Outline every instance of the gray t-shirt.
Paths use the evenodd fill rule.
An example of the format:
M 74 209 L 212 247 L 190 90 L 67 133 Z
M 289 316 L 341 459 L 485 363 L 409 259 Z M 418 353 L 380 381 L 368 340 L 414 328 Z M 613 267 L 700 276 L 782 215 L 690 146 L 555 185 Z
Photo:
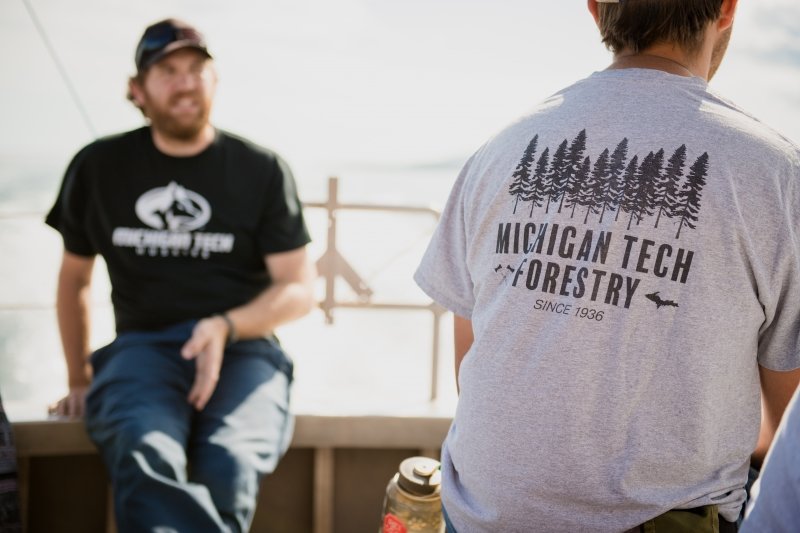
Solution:
M 440 222 L 415 277 L 421 288 L 442 305 L 472 321 L 475 339 L 460 368 L 460 397 L 455 418 L 443 448 L 443 502 L 457 530 L 466 532 L 565 531 L 621 532 L 671 509 L 717 504 L 723 517 L 734 521 L 741 509 L 750 455 L 757 441 L 760 417 L 758 364 L 777 371 L 799 367 L 800 299 L 800 152 L 796 146 L 708 90 L 705 81 L 643 68 L 598 72 L 547 99 L 529 115 L 502 131 L 474 154 L 458 177 Z
M 741 530 L 742 533 L 796 533 L 800 528 L 800 389 L 797 390 L 784 416 L 758 480 L 751 491 L 751 500 L 748 504 L 748 513 Z

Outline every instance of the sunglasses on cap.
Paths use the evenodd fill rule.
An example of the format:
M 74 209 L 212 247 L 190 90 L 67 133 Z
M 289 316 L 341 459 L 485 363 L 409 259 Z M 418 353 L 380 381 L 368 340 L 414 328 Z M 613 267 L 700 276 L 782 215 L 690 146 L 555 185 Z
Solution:
M 135 55 L 135 61 L 137 68 L 140 72 L 151 66 L 168 54 L 182 48 L 193 48 L 200 51 L 210 58 L 211 56 L 207 49 L 204 37 L 197 29 L 185 23 L 172 19 L 168 19 L 147 27 L 137 47 Z

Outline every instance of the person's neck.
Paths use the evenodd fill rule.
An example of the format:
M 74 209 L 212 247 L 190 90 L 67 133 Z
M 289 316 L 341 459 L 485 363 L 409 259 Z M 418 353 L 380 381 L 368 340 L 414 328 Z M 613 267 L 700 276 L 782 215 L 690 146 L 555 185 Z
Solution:
M 640 52 L 635 52 L 628 50 L 623 50 L 616 54 L 612 63 L 607 70 L 634 68 L 641 68 L 658 70 L 684 77 L 698 77 L 708 80 L 710 64 L 710 57 L 704 50 L 696 54 L 690 54 L 672 45 L 655 45 Z
M 151 131 L 154 144 L 159 151 L 167 155 L 175 157 L 190 157 L 198 154 L 205 150 L 214 140 L 215 136 L 215 130 L 211 124 L 206 124 L 204 128 L 192 139 L 178 139 L 165 134 L 161 131 L 151 127 Z

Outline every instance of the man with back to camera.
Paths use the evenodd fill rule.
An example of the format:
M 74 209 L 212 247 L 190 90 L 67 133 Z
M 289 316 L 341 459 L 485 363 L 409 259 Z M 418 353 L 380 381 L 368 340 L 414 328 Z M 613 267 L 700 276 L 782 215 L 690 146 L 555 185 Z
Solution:
M 149 121 L 146 127 L 96 141 L 80 151 L 68 167 L 60 194 L 46 221 L 62 234 L 65 248 L 58 283 L 57 311 L 69 378 L 69 395 L 52 408 L 58 415 L 86 417 L 88 431 L 101 452 L 113 483 L 116 517 L 119 531 L 247 532 L 253 516 L 261 476 L 272 471 L 289 444 L 293 426 L 288 406 L 293 367 L 272 333 L 277 326 L 306 314 L 312 306 L 313 268 L 305 252 L 309 238 L 289 167 L 274 153 L 212 126 L 209 117 L 218 76 L 202 35 L 185 22 L 169 18 L 146 28 L 135 53 L 137 74 L 129 80 L 129 97 Z M 116 340 L 89 356 L 89 288 L 95 255 L 102 255 L 108 267 L 117 329 Z
M 794 229 L 800 213 L 800 152 L 796 146 L 706 88 L 725 54 L 737 0 L 588 0 L 588 7 L 614 57 L 611 65 L 547 99 L 530 114 L 495 136 L 473 155 L 462 170 L 415 279 L 428 294 L 455 313 L 456 372 L 460 393 L 456 415 L 443 447 L 443 502 L 451 532 L 512 532 L 737 531 L 751 458 L 760 461 L 800 377 L 800 242 Z

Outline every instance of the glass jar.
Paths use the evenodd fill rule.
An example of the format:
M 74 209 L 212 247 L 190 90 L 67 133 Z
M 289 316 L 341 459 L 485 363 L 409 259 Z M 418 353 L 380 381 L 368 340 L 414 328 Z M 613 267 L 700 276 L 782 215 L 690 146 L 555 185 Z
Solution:
M 388 483 L 384 500 L 382 526 L 379 533 L 443 533 L 445 529 L 441 508 L 440 487 L 441 480 L 440 463 L 436 460 L 424 457 L 410 457 L 401 463 L 398 471 Z

